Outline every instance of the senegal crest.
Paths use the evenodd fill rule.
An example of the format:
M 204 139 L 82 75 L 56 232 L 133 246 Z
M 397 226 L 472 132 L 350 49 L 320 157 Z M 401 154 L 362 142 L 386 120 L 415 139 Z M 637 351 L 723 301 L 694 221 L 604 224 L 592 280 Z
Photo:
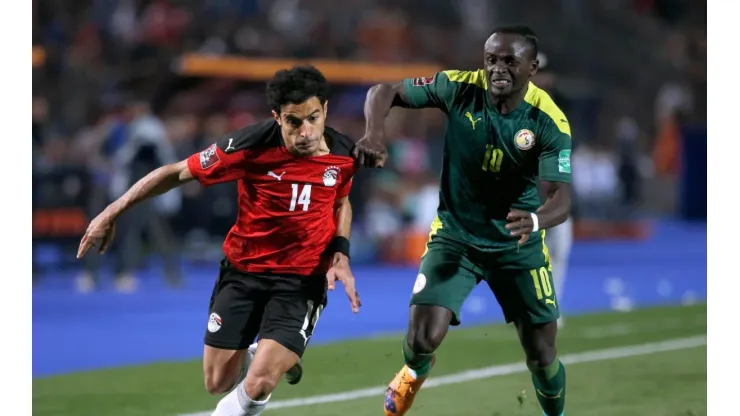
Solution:
M 521 150 L 529 150 L 534 146 L 535 142 L 535 136 L 533 132 L 527 129 L 522 129 L 515 134 L 514 139 L 516 146 Z

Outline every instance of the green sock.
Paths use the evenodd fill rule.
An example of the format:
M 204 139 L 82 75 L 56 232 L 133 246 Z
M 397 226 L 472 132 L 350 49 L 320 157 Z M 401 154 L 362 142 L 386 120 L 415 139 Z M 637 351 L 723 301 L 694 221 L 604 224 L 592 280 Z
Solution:
M 548 366 L 543 368 L 535 367 L 530 369 L 536 396 L 546 416 L 561 416 L 564 410 L 566 393 L 566 374 L 564 365 L 556 358 L 554 362 Z
M 413 350 L 409 344 L 407 338 L 404 338 L 402 349 L 406 365 L 415 372 L 417 377 L 423 376 L 430 371 L 433 353 L 425 354 L 418 353 Z

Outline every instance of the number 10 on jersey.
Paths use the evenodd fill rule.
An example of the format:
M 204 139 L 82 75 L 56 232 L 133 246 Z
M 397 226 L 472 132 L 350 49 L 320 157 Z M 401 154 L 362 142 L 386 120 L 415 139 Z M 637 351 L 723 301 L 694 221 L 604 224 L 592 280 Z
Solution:
M 306 184 L 302 187 L 296 183 L 291 184 L 292 190 L 292 195 L 290 204 L 289 211 L 295 211 L 298 204 L 302 205 L 302 210 L 307 212 L 310 202 L 312 184 Z
M 498 148 L 494 148 L 492 144 L 487 144 L 486 147 L 482 169 L 483 171 L 496 172 L 500 171 L 503 158 L 503 151 Z

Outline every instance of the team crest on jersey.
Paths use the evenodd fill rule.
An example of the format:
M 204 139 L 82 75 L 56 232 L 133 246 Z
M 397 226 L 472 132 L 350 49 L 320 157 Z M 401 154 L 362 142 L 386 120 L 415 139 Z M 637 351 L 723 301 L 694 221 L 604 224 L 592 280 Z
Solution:
M 328 187 L 332 187 L 336 185 L 339 174 L 340 168 L 337 166 L 330 166 L 326 168 L 326 169 L 323 175 L 323 181 L 324 185 Z
M 434 77 L 420 77 L 413 79 L 413 86 L 422 86 L 426 85 L 431 84 L 434 82 Z
M 535 142 L 535 136 L 533 132 L 527 129 L 522 129 L 515 134 L 514 139 L 516 146 L 521 150 L 529 150 L 534 146 Z
M 206 149 L 201 152 L 200 153 L 199 157 L 201 168 L 205 170 L 216 164 L 220 160 L 217 153 L 216 148 L 217 145 L 215 143 Z

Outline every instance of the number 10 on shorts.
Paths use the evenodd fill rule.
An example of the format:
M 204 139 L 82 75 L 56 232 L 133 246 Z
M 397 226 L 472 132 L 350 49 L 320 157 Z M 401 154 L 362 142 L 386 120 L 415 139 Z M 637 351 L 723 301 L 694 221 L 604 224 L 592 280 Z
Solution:
M 553 293 L 550 276 L 546 267 L 542 267 L 538 269 L 534 269 L 530 270 L 530 272 L 533 282 L 538 300 L 542 300 L 544 298 L 548 298 L 552 297 Z

